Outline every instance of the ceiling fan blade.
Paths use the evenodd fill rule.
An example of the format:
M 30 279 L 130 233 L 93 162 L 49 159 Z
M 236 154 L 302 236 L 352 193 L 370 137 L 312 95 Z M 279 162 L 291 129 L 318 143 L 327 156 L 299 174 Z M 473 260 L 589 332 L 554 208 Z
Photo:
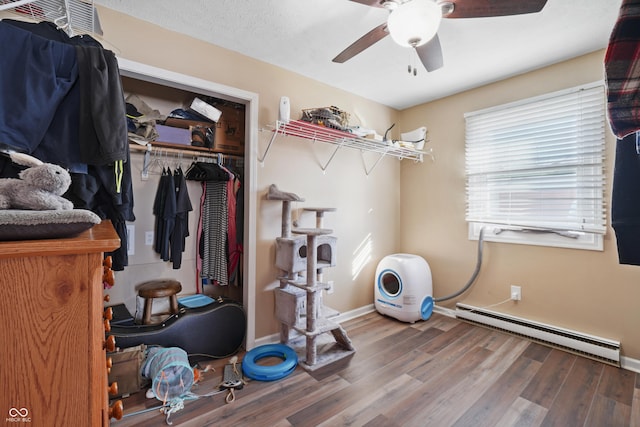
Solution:
M 425 68 L 428 72 L 435 71 L 443 66 L 443 59 L 441 46 L 439 40 L 437 33 L 429 42 L 416 48 L 417 54 Z
M 348 47 L 335 57 L 332 61 L 338 63 L 343 63 L 379 41 L 388 35 L 387 23 L 383 23 L 367 33 Z
M 381 0 L 351 0 L 351 1 L 369 6 L 374 7 L 384 8 L 385 7 L 381 4 L 385 2 Z
M 454 8 L 452 12 L 443 16 L 445 18 L 473 18 L 503 16 L 526 14 L 540 12 L 544 7 L 548 0 L 449 0 L 449 3 L 454 3 Z

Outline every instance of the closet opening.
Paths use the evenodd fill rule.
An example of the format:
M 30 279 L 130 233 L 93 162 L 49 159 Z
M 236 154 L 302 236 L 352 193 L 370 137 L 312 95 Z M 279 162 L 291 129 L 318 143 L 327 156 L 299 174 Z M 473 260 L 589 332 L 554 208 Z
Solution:
M 195 98 L 219 101 L 219 107 L 230 116 L 234 112 L 223 108 L 243 107 L 243 123 L 225 123 L 222 132 L 239 132 L 239 127 L 244 133 L 244 147 L 228 146 L 219 153 L 204 147 L 179 146 L 154 143 L 150 149 L 143 145 L 132 147 L 131 155 L 136 221 L 132 223 L 135 237 L 134 253 L 129 255 L 129 265 L 122 271 L 116 273 L 116 285 L 110 291 L 111 296 L 123 300 L 129 308 L 137 304 L 134 286 L 148 277 L 160 274 L 176 278 L 182 282 L 184 295 L 202 293 L 213 297 L 224 296 L 243 304 L 247 318 L 245 346 L 248 351 L 255 346 L 255 261 L 256 212 L 257 126 L 258 94 L 194 77 L 119 58 L 119 64 L 125 95 L 135 94 L 151 107 L 165 113 L 190 103 Z M 185 171 L 195 162 L 210 162 L 227 168 L 237 174 L 243 191 L 238 193 L 243 211 L 242 220 L 237 226 L 242 233 L 241 240 L 242 252 L 236 274 L 223 287 L 201 276 L 201 267 L 197 261 L 198 255 L 197 240 L 199 231 L 197 226 L 201 212 L 200 200 L 205 190 L 199 181 L 187 181 L 193 211 L 189 220 L 191 233 L 187 238 L 185 255 L 181 268 L 174 270 L 154 254 L 147 240 L 154 220 L 152 210 L 153 202 L 163 165 Z M 154 159 L 158 163 L 155 170 L 151 165 Z M 146 168 L 147 176 L 142 172 Z

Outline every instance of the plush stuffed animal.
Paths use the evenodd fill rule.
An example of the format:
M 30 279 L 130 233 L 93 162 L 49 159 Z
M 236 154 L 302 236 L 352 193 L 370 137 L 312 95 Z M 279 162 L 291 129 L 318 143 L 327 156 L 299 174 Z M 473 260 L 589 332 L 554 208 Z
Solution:
M 19 179 L 13 178 L 0 179 L 0 209 L 51 210 L 70 210 L 74 208 L 72 202 L 62 197 L 71 184 L 71 179 L 68 171 L 57 165 L 46 163 L 26 154 L 20 153 L 9 153 L 12 162 L 29 167 L 19 173 Z

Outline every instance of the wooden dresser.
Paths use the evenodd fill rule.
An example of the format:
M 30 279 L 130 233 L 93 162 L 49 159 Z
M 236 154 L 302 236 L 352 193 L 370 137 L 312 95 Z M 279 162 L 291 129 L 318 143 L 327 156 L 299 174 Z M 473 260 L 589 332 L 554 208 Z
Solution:
M 75 237 L 62 239 L 0 242 L 0 422 L 7 421 L 4 425 L 61 426 L 105 426 L 109 424 L 107 370 L 102 276 L 103 272 L 103 253 L 119 248 L 120 240 L 111 223 L 106 220 Z

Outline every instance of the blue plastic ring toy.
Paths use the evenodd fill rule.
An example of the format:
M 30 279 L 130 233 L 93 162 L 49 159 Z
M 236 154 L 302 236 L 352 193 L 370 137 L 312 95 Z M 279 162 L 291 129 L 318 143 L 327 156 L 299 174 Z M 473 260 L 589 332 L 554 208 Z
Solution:
M 298 358 L 296 353 L 292 348 L 282 344 L 267 344 L 255 348 L 246 353 L 242 362 L 242 368 L 244 375 L 252 379 L 263 381 L 271 381 L 280 379 L 285 377 L 293 372 L 297 366 Z M 267 357 L 278 357 L 284 360 L 280 364 L 270 366 L 257 365 L 257 361 Z

